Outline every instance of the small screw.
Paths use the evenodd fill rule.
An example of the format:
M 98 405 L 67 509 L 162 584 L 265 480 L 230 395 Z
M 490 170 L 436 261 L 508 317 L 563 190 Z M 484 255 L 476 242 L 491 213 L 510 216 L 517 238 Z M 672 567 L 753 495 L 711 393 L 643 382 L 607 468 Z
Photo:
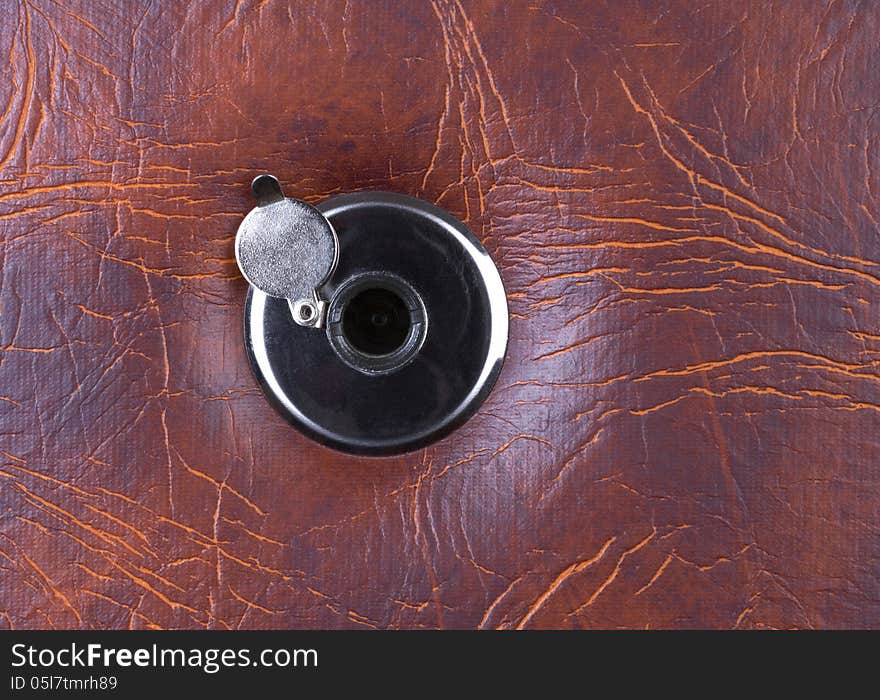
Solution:
M 293 318 L 299 325 L 319 327 L 316 323 L 319 313 L 317 306 L 312 301 L 306 300 L 298 300 L 293 306 Z

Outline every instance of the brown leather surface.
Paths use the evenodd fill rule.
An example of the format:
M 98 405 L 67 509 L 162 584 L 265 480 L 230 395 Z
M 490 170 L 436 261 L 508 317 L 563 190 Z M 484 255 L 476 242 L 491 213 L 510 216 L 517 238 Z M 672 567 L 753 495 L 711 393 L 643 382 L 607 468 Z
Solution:
M 880 627 L 880 116 L 879 7 L 867 2 L 503 2 L 153 2 L 24 0 L 2 6 L 0 55 L 9 58 L 0 87 L 0 499 L 0 623 L 16 628 L 483 627 Z M 245 358 L 241 330 L 245 290 L 231 252 L 236 226 L 252 204 L 247 183 L 262 170 L 277 174 L 289 194 L 315 202 L 333 193 L 372 188 L 409 193 L 438 203 L 468 223 L 496 259 L 508 290 L 512 322 L 508 360 L 495 391 L 477 416 L 450 437 L 419 453 L 388 459 L 358 459 L 320 448 L 291 429 L 260 395 Z

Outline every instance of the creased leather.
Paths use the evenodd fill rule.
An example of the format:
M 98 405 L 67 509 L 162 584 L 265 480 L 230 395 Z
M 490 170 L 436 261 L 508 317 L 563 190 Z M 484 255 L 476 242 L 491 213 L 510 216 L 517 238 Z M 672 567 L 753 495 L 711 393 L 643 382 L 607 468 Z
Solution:
M 880 120 L 878 116 L 880 7 L 862 3 L 411 2 L 106 2 L 27 0 L 2 7 L 0 54 L 9 58 L 0 90 L 0 624 L 15 628 L 880 627 L 880 315 Z M 265 402 L 247 365 L 242 338 L 243 281 L 232 258 L 235 229 L 252 204 L 247 183 L 264 170 L 279 176 L 287 193 L 314 202 L 334 193 L 373 188 L 423 196 L 469 223 L 499 265 L 512 307 L 509 357 L 497 386 L 479 414 L 452 436 L 420 452 L 390 459 L 359 459 L 329 451 L 299 435 Z

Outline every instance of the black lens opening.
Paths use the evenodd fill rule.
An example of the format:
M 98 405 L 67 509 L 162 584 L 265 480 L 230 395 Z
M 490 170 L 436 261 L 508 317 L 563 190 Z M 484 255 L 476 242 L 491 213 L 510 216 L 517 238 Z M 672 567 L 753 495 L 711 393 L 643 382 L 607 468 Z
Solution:
M 396 351 L 404 345 L 410 333 L 411 321 L 410 312 L 405 303 L 394 291 L 386 288 L 372 287 L 359 292 L 345 306 L 342 316 L 342 332 L 351 347 L 359 352 L 373 356 L 381 356 L 388 355 Z

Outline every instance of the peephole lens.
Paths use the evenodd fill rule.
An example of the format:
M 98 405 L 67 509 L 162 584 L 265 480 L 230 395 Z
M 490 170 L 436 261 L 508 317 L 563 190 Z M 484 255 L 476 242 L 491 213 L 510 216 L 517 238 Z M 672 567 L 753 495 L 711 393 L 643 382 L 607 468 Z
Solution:
M 411 322 L 409 310 L 403 300 L 393 291 L 383 288 L 368 288 L 356 294 L 345 306 L 342 317 L 342 332 L 353 348 L 368 355 L 381 356 L 390 354 L 402 347 L 406 341 L 409 334 Z

